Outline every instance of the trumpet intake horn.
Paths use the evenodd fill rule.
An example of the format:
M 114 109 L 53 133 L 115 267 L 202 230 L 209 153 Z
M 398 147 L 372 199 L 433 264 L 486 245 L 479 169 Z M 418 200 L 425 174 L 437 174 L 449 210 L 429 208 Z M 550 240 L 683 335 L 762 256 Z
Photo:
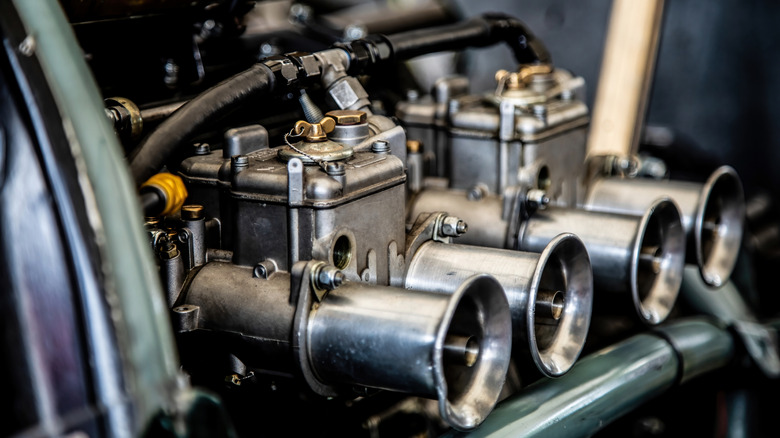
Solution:
M 309 362 L 317 379 L 329 385 L 363 386 L 416 394 L 438 400 L 441 417 L 457 430 L 469 430 L 479 425 L 492 410 L 498 399 L 508 369 L 511 350 L 511 319 L 508 305 L 500 284 L 489 275 L 469 277 L 450 293 L 445 294 L 348 282 L 332 291 L 312 312 L 308 325 L 308 346 Z
M 438 400 L 441 418 L 457 430 L 469 430 L 479 425 L 493 409 L 503 386 L 511 355 L 511 318 L 508 303 L 500 284 L 487 274 L 464 279 L 451 293 L 438 293 L 344 281 L 341 272 L 321 261 L 297 262 L 290 273 L 279 271 L 267 276 L 257 275 L 252 268 L 210 261 L 193 278 L 187 292 L 186 305 L 174 308 L 174 315 L 192 315 L 191 310 L 198 309 L 185 328 L 179 323 L 179 331 L 207 330 L 210 336 L 221 336 L 248 361 L 245 365 L 260 369 L 285 372 L 294 366 L 314 392 L 324 396 L 354 395 L 354 387 L 367 387 L 413 394 Z
M 420 246 L 411 260 L 405 283 L 407 289 L 452 292 L 458 289 L 461 282 L 476 273 L 488 273 L 498 280 L 506 294 L 511 313 L 516 350 L 527 349 L 536 366 L 544 375 L 553 377 L 562 375 L 570 369 L 582 350 L 590 324 L 593 290 L 593 281 L 590 263 L 585 247 L 581 240 L 572 234 L 563 234 L 554 238 L 542 249 L 541 254 L 428 241 Z
M 713 287 L 718 287 L 726 283 L 734 267 L 741 243 L 744 223 L 745 207 L 744 195 L 741 182 L 735 170 L 728 166 L 722 166 L 712 173 L 704 184 L 687 182 L 649 180 L 645 179 L 619 179 L 607 178 L 594 181 L 590 189 L 586 203 L 588 208 L 597 210 L 632 214 L 640 214 L 656 199 L 667 196 L 674 200 L 681 209 L 683 224 L 687 238 L 687 262 L 698 265 L 701 277 L 706 284 Z
M 518 240 L 519 249 L 527 251 L 541 251 L 561 232 L 568 231 L 577 235 L 584 242 L 592 264 L 595 288 L 599 293 L 594 302 L 596 310 L 614 307 L 614 303 L 631 304 L 641 322 L 652 325 L 662 322 L 669 314 L 679 293 L 684 265 L 685 241 L 679 210 L 673 202 L 667 199 L 661 199 L 654 203 L 640 216 L 636 216 L 554 207 L 538 211 L 522 224 Z

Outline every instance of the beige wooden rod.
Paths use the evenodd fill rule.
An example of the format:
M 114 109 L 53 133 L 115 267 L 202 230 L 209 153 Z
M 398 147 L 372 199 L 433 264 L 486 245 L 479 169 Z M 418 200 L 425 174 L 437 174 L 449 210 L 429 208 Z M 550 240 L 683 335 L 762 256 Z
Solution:
M 602 64 L 588 142 L 588 157 L 608 155 L 627 156 L 637 152 L 642 125 L 644 121 L 649 90 L 653 74 L 663 10 L 664 0 L 614 0 Z

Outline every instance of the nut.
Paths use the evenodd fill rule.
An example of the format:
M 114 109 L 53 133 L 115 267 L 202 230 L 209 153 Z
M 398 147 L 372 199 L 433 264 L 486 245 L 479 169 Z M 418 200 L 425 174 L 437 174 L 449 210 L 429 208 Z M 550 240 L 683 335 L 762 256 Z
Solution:
M 451 237 L 457 237 L 463 234 L 467 231 L 468 227 L 465 221 L 461 220 L 454 216 L 447 216 L 441 221 L 440 233 L 442 236 Z
M 337 125 L 352 125 L 366 123 L 367 117 L 365 111 L 353 110 L 334 110 L 327 113 L 326 115 L 334 119 Z

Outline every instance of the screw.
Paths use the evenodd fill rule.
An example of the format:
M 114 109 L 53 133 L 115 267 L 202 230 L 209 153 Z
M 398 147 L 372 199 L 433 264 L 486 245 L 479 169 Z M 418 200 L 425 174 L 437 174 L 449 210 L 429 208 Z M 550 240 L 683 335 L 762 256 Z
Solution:
M 330 176 L 338 176 L 345 175 L 345 168 L 344 164 L 340 163 L 328 163 L 326 166 L 326 173 Z
M 440 235 L 448 237 L 457 237 L 463 234 L 467 231 L 468 227 L 466 222 L 454 216 L 447 216 L 442 219 L 440 230 Z
M 344 273 L 332 266 L 325 265 L 320 268 L 315 277 L 315 286 L 319 289 L 326 289 L 331 290 L 336 288 L 342 284 L 345 279 Z
M 204 206 L 195 204 L 191 204 L 189 205 L 184 205 L 181 209 L 181 218 L 186 221 L 192 221 L 202 219 L 204 216 Z
M 483 199 L 485 194 L 485 191 L 483 187 L 477 186 L 475 186 L 470 189 L 469 190 L 467 194 L 467 199 L 471 201 L 479 201 Z
M 249 162 L 248 157 L 244 155 L 236 155 L 231 157 L 232 161 L 232 166 L 233 170 L 237 173 L 242 171 L 248 166 Z
M 378 140 L 372 143 L 372 152 L 376 153 L 385 154 L 389 152 L 390 150 L 389 144 L 387 141 L 383 140 Z
M 542 209 L 550 203 L 550 198 L 546 195 L 545 191 L 537 189 L 530 189 L 526 194 L 526 203 L 528 208 L 535 209 L 537 208 Z
M 349 41 L 359 39 L 365 37 L 367 33 L 366 27 L 358 24 L 349 24 L 344 30 L 344 38 Z
M 36 48 L 36 42 L 32 35 L 29 35 L 19 44 L 18 49 L 21 54 L 27 57 L 32 56 Z
M 194 146 L 195 154 L 198 155 L 208 155 L 210 152 L 210 145 L 207 143 L 196 143 L 192 146 Z
M 535 116 L 540 119 L 544 120 L 546 118 L 547 112 L 547 107 L 544 105 L 533 105 L 532 109 Z

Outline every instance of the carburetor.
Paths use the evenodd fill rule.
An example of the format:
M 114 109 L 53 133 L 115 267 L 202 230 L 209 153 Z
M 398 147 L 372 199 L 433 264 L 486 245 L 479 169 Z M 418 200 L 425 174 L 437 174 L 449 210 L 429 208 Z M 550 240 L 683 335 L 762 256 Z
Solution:
M 191 223 L 190 206 L 184 206 L 179 231 L 184 257 L 161 257 L 165 265 L 180 263 L 185 267 L 163 269 L 177 329 L 182 333 L 203 332 L 230 340 L 230 353 L 245 375 L 247 371 L 288 370 L 292 366 L 281 359 L 296 351 L 295 367 L 314 391 L 327 397 L 345 393 L 338 389 L 355 385 L 414 393 L 440 399 L 440 417 L 460 430 L 474 427 L 486 416 L 499 396 L 510 357 L 529 361 L 544 375 L 557 376 L 569 371 L 583 347 L 590 321 L 593 281 L 589 257 L 581 240 L 572 234 L 557 235 L 531 253 L 451 244 L 452 239 L 465 234 L 468 227 L 462 219 L 440 212 L 425 213 L 406 225 L 404 161 L 391 151 L 406 151 L 404 131 L 383 117 L 356 110 L 335 110 L 316 122 L 298 121 L 284 137 L 284 145 L 269 149 L 266 131 L 258 125 L 228 130 L 222 152 L 196 147 L 193 155 L 183 160 L 177 170 L 189 189 L 188 201 L 204 206 L 198 227 Z M 390 354 L 398 364 L 387 368 Z M 441 327 L 433 333 L 423 327 Z
M 673 200 L 652 198 L 640 209 L 623 215 L 581 208 L 589 185 L 585 162 L 588 109 L 580 98 L 584 84 L 583 80 L 547 63 L 521 65 L 516 72 L 499 71 L 496 75 L 497 88 L 485 96 L 467 94 L 468 85 L 463 77 L 443 78 L 434 85 L 433 97 L 421 102 L 402 101 L 397 108 L 398 116 L 417 139 L 433 143 L 435 165 L 429 167 L 434 173 L 413 193 L 409 208 L 410 219 L 425 211 L 446 211 L 467 220 L 471 231 L 459 241 L 471 245 L 538 251 L 560 232 L 573 232 L 584 241 L 593 265 L 595 286 L 600 294 L 610 294 L 617 298 L 596 300 L 597 310 L 620 308 L 636 315 L 638 320 L 650 324 L 661 323 L 671 311 L 681 283 L 685 245 L 680 213 Z

